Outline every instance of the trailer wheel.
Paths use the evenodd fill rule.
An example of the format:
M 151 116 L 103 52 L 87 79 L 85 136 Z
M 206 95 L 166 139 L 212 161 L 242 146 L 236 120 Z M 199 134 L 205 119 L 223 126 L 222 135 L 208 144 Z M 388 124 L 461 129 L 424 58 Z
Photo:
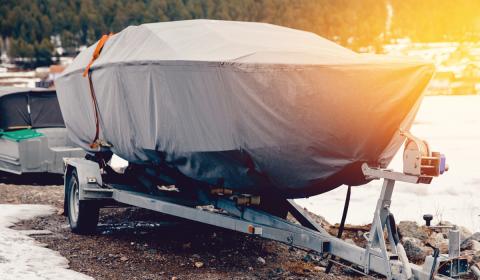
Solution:
M 99 217 L 99 206 L 93 201 L 81 201 L 79 198 L 79 193 L 80 193 L 78 177 L 76 170 L 72 170 L 71 174 L 68 177 L 66 188 L 66 196 L 67 200 L 66 202 L 68 213 L 67 215 L 70 227 L 72 232 L 79 234 L 87 234 L 94 233 L 96 229 L 98 223 Z

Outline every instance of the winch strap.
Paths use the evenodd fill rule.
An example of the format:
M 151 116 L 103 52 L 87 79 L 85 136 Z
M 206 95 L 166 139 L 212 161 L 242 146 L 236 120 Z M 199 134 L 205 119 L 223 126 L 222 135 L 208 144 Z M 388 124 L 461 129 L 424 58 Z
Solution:
M 90 93 L 92 99 L 92 103 L 94 108 L 95 124 L 95 130 L 96 130 L 94 138 L 91 143 L 90 147 L 95 149 L 98 148 L 99 130 L 100 130 L 99 123 L 99 114 L 98 105 L 94 89 L 93 84 L 91 77 L 91 72 L 88 72 L 88 79 L 89 83 Z
M 83 77 L 86 77 L 88 74 L 92 65 L 94 62 L 99 56 L 102 50 L 104 45 L 109 38 L 111 37 L 112 33 L 108 34 L 110 35 L 103 35 L 97 44 L 91 59 L 85 70 L 83 74 Z
M 94 62 L 99 56 L 102 50 L 104 45 L 108 39 L 112 36 L 112 32 L 108 35 L 103 35 L 97 44 L 91 59 L 85 70 L 83 74 L 84 77 L 88 76 L 88 78 L 90 93 L 92 99 L 92 103 L 94 108 L 95 126 L 96 132 L 93 140 L 90 145 L 90 147 L 95 149 L 98 148 L 99 132 L 100 127 L 99 126 L 99 112 L 98 105 L 94 88 L 92 80 L 90 68 Z

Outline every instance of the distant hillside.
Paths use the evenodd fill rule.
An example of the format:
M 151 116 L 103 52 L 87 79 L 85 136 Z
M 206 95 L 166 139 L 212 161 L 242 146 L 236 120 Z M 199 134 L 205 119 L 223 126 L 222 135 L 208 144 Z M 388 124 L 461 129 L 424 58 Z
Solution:
M 102 34 L 120 31 L 128 25 L 163 21 L 202 18 L 267 22 L 311 31 L 335 41 L 352 49 L 359 49 L 367 46 L 378 50 L 386 40 L 407 36 L 416 41 L 478 40 L 480 27 L 480 1 L 468 0 L 323 0 L 131 0 L 0 0 L 0 27 L 1 37 L 0 46 L 16 62 L 30 67 L 50 64 L 55 47 L 62 47 L 67 54 L 74 54 L 79 46 L 93 44 Z

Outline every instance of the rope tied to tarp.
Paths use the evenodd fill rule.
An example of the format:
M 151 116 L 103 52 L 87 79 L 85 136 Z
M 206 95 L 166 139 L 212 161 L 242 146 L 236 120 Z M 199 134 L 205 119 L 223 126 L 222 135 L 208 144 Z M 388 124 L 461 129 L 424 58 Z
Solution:
M 106 42 L 113 34 L 111 32 L 110 34 L 102 36 L 97 45 L 93 53 L 92 57 L 83 74 L 83 77 L 88 77 L 90 93 L 92 101 L 94 107 L 95 125 L 96 133 L 95 131 L 95 136 L 93 140 L 90 144 L 91 149 L 96 149 L 100 147 L 104 141 L 99 140 L 99 129 L 100 131 L 99 122 L 99 110 L 95 92 L 91 76 L 92 72 L 90 68 L 95 61 L 100 55 Z

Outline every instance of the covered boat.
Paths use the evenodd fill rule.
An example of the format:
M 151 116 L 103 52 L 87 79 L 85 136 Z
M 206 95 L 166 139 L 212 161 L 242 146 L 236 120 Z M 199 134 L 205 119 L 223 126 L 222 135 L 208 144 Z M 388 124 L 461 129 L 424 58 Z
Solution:
M 35 88 L 0 87 L 0 171 L 4 171 L 17 174 L 39 172 L 63 173 L 63 157 L 76 157 L 85 155 L 84 151 L 68 139 L 55 90 L 51 89 Z
M 70 138 L 90 153 L 110 151 L 138 166 L 157 167 L 169 174 L 211 186 L 220 186 L 244 193 L 273 193 L 292 198 L 320 194 L 344 184 L 357 185 L 366 183 L 360 167 L 364 162 L 381 167 L 387 166 L 404 140 L 398 130 L 409 130 L 421 101 L 422 94 L 433 73 L 433 66 L 426 63 L 382 56 L 358 54 L 312 33 L 262 23 L 203 20 L 191 20 L 130 26 L 116 35 L 104 36 L 99 42 L 80 53 L 56 81 L 59 102 Z

